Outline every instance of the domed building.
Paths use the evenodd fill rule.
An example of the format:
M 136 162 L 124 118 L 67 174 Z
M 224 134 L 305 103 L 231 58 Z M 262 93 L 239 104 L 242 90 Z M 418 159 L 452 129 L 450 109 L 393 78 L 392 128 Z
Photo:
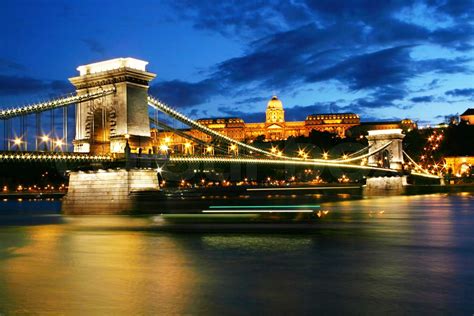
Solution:
M 266 123 L 280 123 L 284 122 L 284 114 L 283 105 L 281 101 L 279 100 L 277 96 L 273 96 L 269 102 L 268 101 L 266 112 Z
M 268 141 L 286 140 L 289 137 L 308 136 L 312 130 L 325 131 L 336 134 L 340 137 L 344 137 L 347 130 L 352 127 L 360 124 L 360 120 L 359 115 L 353 113 L 309 114 L 304 121 L 285 121 L 285 113 L 282 101 L 275 95 L 268 101 L 265 113 L 265 121 L 256 123 L 245 123 L 243 119 L 237 117 L 215 118 L 207 118 L 196 120 L 201 124 L 218 132 L 239 141 L 251 142 L 258 137 Z M 172 145 L 178 148 L 189 148 L 189 140 L 184 137 L 178 136 L 170 132 L 162 132 L 152 131 L 153 141 L 157 147 L 162 143 L 164 139 L 173 139 L 166 145 Z M 211 137 L 197 130 L 191 129 L 181 131 L 199 140 L 207 142 L 212 141 Z

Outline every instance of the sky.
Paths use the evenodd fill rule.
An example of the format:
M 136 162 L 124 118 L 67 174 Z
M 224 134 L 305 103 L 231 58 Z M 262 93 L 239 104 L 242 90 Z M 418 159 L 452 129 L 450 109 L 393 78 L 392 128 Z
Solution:
M 77 66 L 118 57 L 132 57 L 148 61 L 147 69 L 158 76 L 150 85 L 150 93 L 194 118 L 238 116 L 249 122 L 263 121 L 267 101 L 275 94 L 282 100 L 287 120 L 303 120 L 308 114 L 321 113 L 354 112 L 360 115 L 362 121 L 413 119 L 423 124 L 443 122 L 446 116 L 460 114 L 470 107 L 474 109 L 474 1 L 380 1 L 376 0 L 226 1 L 182 1 L 64 0 L 0 1 L 0 108 L 20 105 L 63 95 L 74 91 L 67 78 L 78 75 Z

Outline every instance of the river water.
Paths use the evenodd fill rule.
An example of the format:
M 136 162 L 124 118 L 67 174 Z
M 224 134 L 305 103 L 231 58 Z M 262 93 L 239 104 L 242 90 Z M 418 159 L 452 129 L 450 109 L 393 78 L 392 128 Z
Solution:
M 294 233 L 177 233 L 161 231 L 148 217 L 132 218 L 124 216 L 90 217 L 63 217 L 59 215 L 57 202 L 6 203 L 0 205 L 0 315 L 31 314 L 106 315 L 219 315 L 264 314 L 273 315 L 325 313 L 336 314 L 431 314 L 470 315 L 474 314 L 474 195 L 470 193 L 371 198 L 323 203 L 320 208 L 327 213 L 319 218 L 310 232 Z

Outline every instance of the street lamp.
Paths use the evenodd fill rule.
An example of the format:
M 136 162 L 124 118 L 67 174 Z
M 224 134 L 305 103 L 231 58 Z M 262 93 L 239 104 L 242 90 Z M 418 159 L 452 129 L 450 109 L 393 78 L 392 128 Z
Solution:
M 15 139 L 13 141 L 14 145 L 18 146 L 17 147 L 17 149 L 21 150 L 21 145 L 23 142 L 21 138 L 15 137 Z
M 61 139 L 57 139 L 55 142 L 55 146 L 58 147 L 62 152 L 62 147 L 64 144 L 63 140 Z

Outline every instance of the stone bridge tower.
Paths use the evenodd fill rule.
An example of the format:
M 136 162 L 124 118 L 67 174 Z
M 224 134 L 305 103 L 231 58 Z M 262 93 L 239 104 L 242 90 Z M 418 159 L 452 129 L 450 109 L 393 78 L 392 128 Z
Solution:
M 379 177 L 368 177 L 365 188 L 367 193 L 374 192 L 383 192 L 384 195 L 388 191 L 398 194 L 403 192 L 407 182 L 406 176 L 401 175 L 404 161 L 402 143 L 404 136 L 401 129 L 388 129 L 386 130 L 376 130 L 368 131 L 368 135 L 369 153 L 373 152 L 390 142 L 392 143 L 385 149 L 369 157 L 368 161 L 368 165 L 377 167 L 381 166 L 387 168 L 397 170 L 401 173 L 389 176 Z
M 127 139 L 133 151 L 141 148 L 147 151 L 150 140 L 150 129 L 147 98 L 149 83 L 156 75 L 146 71 L 146 66 L 148 62 L 132 58 L 118 58 L 77 67 L 80 75 L 69 79 L 76 89 L 78 95 L 100 91 L 114 88 L 116 92 L 99 98 L 77 104 L 76 111 L 76 133 L 74 142 L 74 152 L 97 153 L 123 153 Z
M 388 129 L 386 130 L 374 130 L 368 131 L 368 136 L 367 136 L 369 148 L 369 153 L 373 152 L 390 142 L 392 142 L 385 150 L 373 155 L 368 158 L 368 165 L 373 166 L 380 166 L 380 162 L 383 167 L 403 171 L 403 162 L 404 164 L 402 141 L 405 136 L 400 129 Z

